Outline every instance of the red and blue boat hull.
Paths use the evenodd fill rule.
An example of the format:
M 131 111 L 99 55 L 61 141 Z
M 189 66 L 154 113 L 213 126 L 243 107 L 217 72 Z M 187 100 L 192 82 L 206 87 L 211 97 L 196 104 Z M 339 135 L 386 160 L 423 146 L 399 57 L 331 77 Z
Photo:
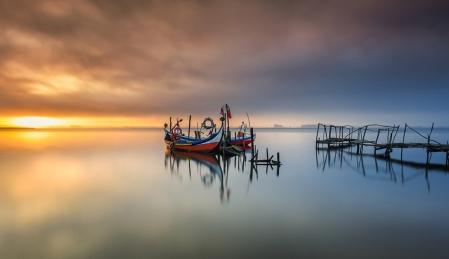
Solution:
M 252 145 L 254 141 L 254 139 L 252 140 L 250 136 L 247 136 L 243 137 L 237 137 L 231 138 L 228 142 L 229 145 L 244 146 L 244 147 Z
M 218 149 L 219 145 L 221 142 L 223 135 L 223 128 L 221 127 L 218 132 L 212 134 L 208 137 L 204 139 L 197 139 L 180 136 L 178 137 L 171 135 L 173 139 L 165 139 L 168 148 L 175 150 L 185 151 L 192 152 L 213 152 Z

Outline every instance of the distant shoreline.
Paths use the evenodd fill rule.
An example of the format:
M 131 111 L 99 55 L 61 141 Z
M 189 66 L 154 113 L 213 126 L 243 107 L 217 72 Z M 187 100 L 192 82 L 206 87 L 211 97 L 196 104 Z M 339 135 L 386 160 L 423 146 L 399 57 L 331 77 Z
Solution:
M 62 127 L 56 128 L 58 127 L 48 128 L 39 128 L 7 127 L 0 127 L 0 131 L 90 131 L 113 130 L 162 130 L 164 127 Z M 254 129 L 259 130 L 316 130 L 317 127 L 308 126 L 306 127 L 254 127 Z M 445 127 L 434 127 L 434 130 L 449 130 L 449 127 L 443 126 Z M 425 130 L 430 130 L 430 127 L 418 126 L 414 129 Z M 236 130 L 240 128 L 237 127 L 231 127 L 232 130 Z

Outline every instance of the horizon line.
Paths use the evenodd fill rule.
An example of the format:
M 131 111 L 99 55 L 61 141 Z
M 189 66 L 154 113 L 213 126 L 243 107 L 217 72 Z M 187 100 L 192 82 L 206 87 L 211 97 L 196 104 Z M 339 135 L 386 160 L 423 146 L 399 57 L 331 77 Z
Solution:
M 65 127 L 18 127 L 4 126 L 0 126 L 0 131 L 17 130 L 77 130 L 135 130 L 158 129 L 164 129 L 164 127 L 158 126 L 119 126 L 85 127 L 69 127 L 71 126 Z M 307 125 L 295 126 L 280 126 L 282 127 L 274 126 L 256 126 L 251 128 L 258 129 L 281 129 L 279 130 L 286 129 L 317 129 L 317 125 L 305 124 Z M 449 126 L 437 126 L 433 129 L 449 129 Z M 414 126 L 416 128 L 425 129 L 429 129 L 432 127 L 426 126 Z M 237 129 L 240 127 L 229 127 L 232 129 Z M 183 129 L 185 127 L 180 127 Z

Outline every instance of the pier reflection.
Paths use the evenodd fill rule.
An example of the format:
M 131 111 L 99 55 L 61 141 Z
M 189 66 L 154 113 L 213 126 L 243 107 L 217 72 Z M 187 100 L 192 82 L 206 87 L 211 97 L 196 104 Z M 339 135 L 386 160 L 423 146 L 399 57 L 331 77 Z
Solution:
M 396 159 L 381 155 L 367 154 L 358 154 L 357 152 L 353 152 L 351 148 L 331 149 L 317 149 L 316 151 L 316 167 L 323 172 L 328 170 L 337 168 L 341 170 L 351 171 L 355 172 L 365 178 L 370 180 L 381 181 L 389 181 L 395 183 L 405 184 L 415 179 L 424 179 L 428 192 L 431 192 L 431 183 L 429 175 L 438 173 L 449 174 L 449 166 L 439 164 L 423 163 Z

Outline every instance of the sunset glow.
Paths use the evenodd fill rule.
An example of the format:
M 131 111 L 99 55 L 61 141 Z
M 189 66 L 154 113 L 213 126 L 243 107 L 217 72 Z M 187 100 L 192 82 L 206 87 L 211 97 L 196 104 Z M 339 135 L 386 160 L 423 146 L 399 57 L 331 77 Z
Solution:
M 65 122 L 63 120 L 49 117 L 48 117 L 26 116 L 28 117 L 22 117 L 16 118 L 11 121 L 11 125 L 13 126 L 22 127 L 35 128 L 50 127 L 61 126 L 65 126 Z
M 0 259 L 145 258 L 309 258 L 449 258 L 449 101 L 449 0 L 406 1 L 402 0 L 288 0 L 278 1 L 174 0 L 0 0 Z
M 71 129 L 86 128 L 123 128 L 146 127 L 162 127 L 163 123 L 160 122 L 166 118 L 162 116 L 147 117 L 149 116 L 124 117 L 118 116 L 66 116 L 50 115 L 46 116 L 34 115 L 18 115 L 16 116 L 0 117 L 0 128 L 4 127 L 9 128 L 9 127 L 46 129 L 47 128 L 67 128 Z
M 16 125 L 38 127 L 99 126 L 95 118 L 102 118 L 101 126 L 114 127 L 135 127 L 136 117 L 146 117 L 138 127 L 159 127 L 168 121 L 169 116 L 214 116 L 222 104 L 229 103 L 235 116 L 249 114 L 255 127 L 271 127 L 275 124 L 287 127 L 336 120 L 344 124 L 354 124 L 369 117 L 374 122 L 412 122 L 423 126 L 437 120 L 440 125 L 449 125 L 447 114 L 448 82 L 447 61 L 449 57 L 445 6 L 444 1 L 430 4 L 426 1 L 415 1 L 406 8 L 398 1 L 349 1 L 345 3 L 350 9 L 340 7 L 339 1 L 325 4 L 320 1 L 241 1 L 231 4 L 226 1 L 129 1 L 69 1 L 38 0 L 34 1 L 6 1 L 0 10 L 0 91 L 0 126 L 10 126 L 5 117 L 39 116 L 64 119 L 66 123 L 56 120 L 20 119 Z M 89 123 L 73 123 L 66 120 L 73 117 L 89 117 Z M 421 106 L 433 107 L 433 112 L 420 110 Z M 425 94 L 421 92 L 428 88 L 435 90 Z M 414 17 L 426 10 L 426 16 Z M 231 121 L 237 126 L 242 121 Z M 386 27 L 385 21 L 392 21 Z M 422 106 L 412 104 L 418 101 Z

